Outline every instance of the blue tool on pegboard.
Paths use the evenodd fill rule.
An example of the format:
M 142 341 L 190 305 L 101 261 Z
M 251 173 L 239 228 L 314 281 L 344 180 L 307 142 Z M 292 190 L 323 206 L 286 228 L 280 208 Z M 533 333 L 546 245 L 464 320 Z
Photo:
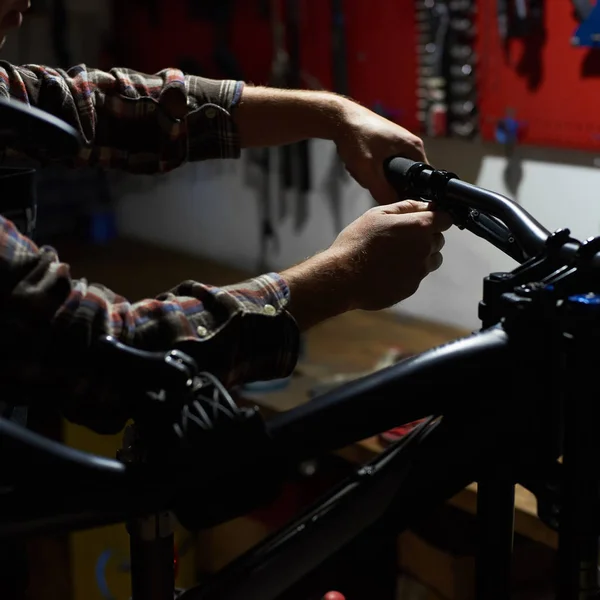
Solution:
M 517 143 L 519 134 L 525 123 L 508 116 L 498 121 L 495 132 L 495 139 L 497 143 L 508 146 L 514 145 Z
M 577 16 L 581 23 L 573 35 L 572 44 L 579 47 L 600 48 L 600 2 L 592 6 L 589 0 L 572 0 Z

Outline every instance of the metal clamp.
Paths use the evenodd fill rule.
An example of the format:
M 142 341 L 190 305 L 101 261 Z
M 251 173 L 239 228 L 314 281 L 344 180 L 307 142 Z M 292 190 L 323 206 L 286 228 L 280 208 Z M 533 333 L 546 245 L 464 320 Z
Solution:
M 581 266 L 587 266 L 591 260 L 593 260 L 600 250 L 600 236 L 598 237 L 589 238 L 581 244 L 575 256 L 576 263 Z

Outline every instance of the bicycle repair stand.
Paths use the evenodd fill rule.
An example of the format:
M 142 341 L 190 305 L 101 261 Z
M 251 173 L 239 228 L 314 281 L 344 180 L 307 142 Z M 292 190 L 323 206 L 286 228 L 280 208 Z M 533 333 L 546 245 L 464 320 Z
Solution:
M 182 593 L 175 589 L 176 572 L 175 535 L 176 518 L 172 512 L 165 511 L 129 520 L 126 525 L 130 540 L 130 564 L 132 600 L 170 600 L 178 597 Z M 142 446 L 135 425 L 129 425 L 125 430 L 122 448 L 116 457 L 124 463 L 142 462 L 145 458 L 138 450 Z
M 260 463 L 270 450 L 270 441 L 257 408 L 238 407 L 222 385 L 213 375 L 199 371 L 194 359 L 178 350 L 171 350 L 165 354 L 138 350 L 124 345 L 112 338 L 107 338 L 99 345 L 100 359 L 108 359 L 114 373 L 117 363 L 135 380 L 143 381 L 143 394 L 131 402 L 134 424 L 127 426 L 117 458 L 141 472 L 150 473 L 156 485 L 147 493 L 157 493 L 164 510 L 127 520 L 127 529 L 130 539 L 130 555 L 132 600 L 173 600 L 186 591 L 175 588 L 176 570 L 175 527 L 178 522 L 186 529 L 194 531 L 224 522 L 271 501 L 279 491 L 279 477 L 272 480 L 270 471 L 263 478 L 248 466 L 238 452 L 251 445 L 253 452 L 249 454 Z M 219 460 L 212 460 L 212 468 L 204 464 L 201 469 L 194 469 L 199 457 L 205 457 L 211 451 L 230 466 L 231 483 L 219 479 L 219 490 L 214 491 L 215 476 L 219 473 Z M 188 484 L 181 481 L 181 473 L 194 474 Z M 238 486 L 248 491 L 241 496 Z M 231 443 L 231 438 L 240 443 L 239 447 Z M 177 497 L 176 489 L 183 498 Z
M 141 465 L 153 460 L 156 452 L 167 452 L 170 442 L 167 436 L 159 434 L 157 446 L 157 431 L 166 431 L 165 427 L 172 423 L 173 410 L 168 407 L 171 401 L 176 411 L 183 406 L 192 390 L 190 386 L 198 374 L 197 366 L 191 358 L 175 349 L 165 354 L 143 352 L 121 344 L 109 337 L 98 349 L 111 361 L 120 360 L 127 369 L 142 375 L 146 390 L 143 396 L 143 406 L 133 411 L 144 416 L 125 428 L 122 447 L 117 453 L 117 458 L 124 463 Z M 175 529 L 177 521 L 173 512 L 166 510 L 160 512 L 130 519 L 126 524 L 130 540 L 130 567 L 132 600 L 174 600 L 184 591 L 175 588 L 176 570 Z M 161 404 L 165 407 L 161 413 Z
M 484 329 L 498 325 L 500 319 L 514 344 L 517 360 L 526 360 L 536 353 L 541 359 L 532 391 L 532 401 L 538 423 L 539 438 L 524 440 L 530 447 L 520 448 L 537 456 L 527 473 L 518 472 L 519 457 L 514 461 L 498 459 L 496 472 L 487 472 L 478 482 L 477 511 L 481 537 L 476 566 L 476 600 L 506 600 L 510 599 L 511 565 L 514 529 L 515 487 L 521 477 L 536 477 L 540 472 L 556 474 L 556 481 L 548 480 L 544 473 L 538 481 L 548 482 L 543 490 L 531 485 L 538 498 L 538 513 L 545 523 L 558 531 L 557 600 L 584 600 L 600 598 L 598 571 L 600 529 L 598 519 L 600 512 L 600 445 L 598 400 L 590 393 L 597 385 L 598 362 L 597 353 L 600 346 L 600 281 L 597 270 L 592 270 L 592 261 L 600 250 L 600 236 L 581 244 L 572 264 L 561 268 L 558 254 L 563 244 L 576 242 L 567 230 L 560 230 L 549 238 L 544 256 L 531 259 L 509 273 L 492 273 L 485 281 L 480 313 Z

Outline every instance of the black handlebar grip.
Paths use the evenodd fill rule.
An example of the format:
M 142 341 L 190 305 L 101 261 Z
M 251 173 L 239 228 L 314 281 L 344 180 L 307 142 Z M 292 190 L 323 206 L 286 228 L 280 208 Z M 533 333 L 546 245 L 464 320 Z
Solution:
M 412 160 L 401 157 L 390 157 L 383 162 L 384 173 L 387 180 L 396 192 L 401 200 L 407 199 L 411 196 L 410 189 L 410 181 L 409 172 L 415 165 L 419 164 Z

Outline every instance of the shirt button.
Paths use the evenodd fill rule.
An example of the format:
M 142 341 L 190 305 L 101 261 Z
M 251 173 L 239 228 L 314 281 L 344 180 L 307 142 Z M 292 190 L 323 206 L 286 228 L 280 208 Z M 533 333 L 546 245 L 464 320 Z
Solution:
M 197 334 L 201 337 L 205 337 L 208 333 L 208 329 L 202 326 L 198 326 L 197 329 Z
M 275 307 L 273 305 L 267 304 L 264 307 L 264 313 L 267 315 L 272 316 L 276 315 L 277 311 Z
M 212 119 L 216 117 L 217 113 L 217 111 L 216 109 L 211 107 L 212 108 L 208 108 L 205 112 L 205 114 L 208 119 Z

